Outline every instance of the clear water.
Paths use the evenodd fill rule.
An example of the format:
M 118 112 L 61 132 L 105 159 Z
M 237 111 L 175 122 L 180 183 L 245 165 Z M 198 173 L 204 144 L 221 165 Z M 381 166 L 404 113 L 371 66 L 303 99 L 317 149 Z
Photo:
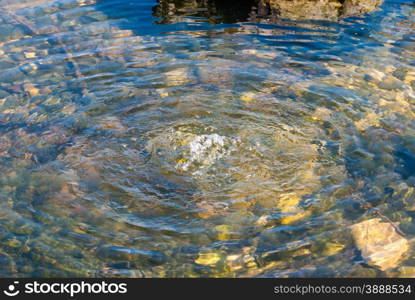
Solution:
M 280 21 L 276 24 L 244 22 L 223 23 L 221 18 L 190 13 L 167 20 L 154 15 L 156 1 L 87 0 L 0 0 L 0 276 L 174 277 L 313 276 L 398 276 L 415 265 L 413 252 L 396 268 L 385 273 L 363 264 L 347 230 L 349 225 L 374 217 L 362 204 L 369 203 L 398 225 L 410 241 L 415 235 L 415 111 L 415 5 L 410 0 L 387 0 L 378 10 L 363 16 L 343 19 L 338 22 L 320 21 Z

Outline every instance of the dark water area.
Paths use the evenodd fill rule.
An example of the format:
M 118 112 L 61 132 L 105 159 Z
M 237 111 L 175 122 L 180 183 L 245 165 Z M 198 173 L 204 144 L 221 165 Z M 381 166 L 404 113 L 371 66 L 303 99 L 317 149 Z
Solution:
M 76 0 L 0 0 L 0 277 L 351 277 L 415 276 L 414 244 L 415 219 L 415 3 L 408 0 L 387 0 L 370 13 L 333 20 L 315 20 L 276 18 L 270 10 L 261 12 L 246 0 L 238 11 L 218 1 Z M 350 234 L 351 226 L 375 218 L 396 226 L 409 245 L 405 255 L 384 268 L 368 264 L 356 233 Z

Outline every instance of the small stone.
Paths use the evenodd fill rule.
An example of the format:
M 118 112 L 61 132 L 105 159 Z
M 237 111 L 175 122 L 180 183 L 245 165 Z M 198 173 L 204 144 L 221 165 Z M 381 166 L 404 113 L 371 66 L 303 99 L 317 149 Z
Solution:
M 195 260 L 195 263 L 202 265 L 210 266 L 215 265 L 221 260 L 221 256 L 217 253 L 211 252 L 213 253 L 200 253 L 198 259 Z
M 68 104 L 63 107 L 61 112 L 65 115 L 69 115 L 73 114 L 76 110 L 76 105 L 74 104 Z
M 345 248 L 345 245 L 339 243 L 333 242 L 328 242 L 325 246 L 322 253 L 323 255 L 328 256 L 334 255 L 341 251 Z
M 77 0 L 78 6 L 82 6 L 91 5 L 96 3 L 96 0 Z
M 406 239 L 396 232 L 396 230 L 392 224 L 381 222 L 381 218 L 375 218 L 350 226 L 351 233 L 357 247 L 361 252 L 362 258 L 370 265 L 378 268 L 383 271 L 396 267 L 403 258 L 409 249 L 409 244 Z
M 39 95 L 40 93 L 39 89 L 37 88 L 32 84 L 26 84 L 24 85 L 24 89 L 30 96 L 31 97 L 35 97 Z
M 251 92 L 246 92 L 242 94 L 240 98 L 243 101 L 248 102 L 252 102 L 255 98 L 255 93 Z
M 36 53 L 34 52 L 26 52 L 25 55 L 26 58 L 35 58 L 36 57 Z
M 22 245 L 21 241 L 17 240 L 19 239 L 13 238 L 11 238 L 5 241 L 5 245 L 6 245 L 11 248 L 20 248 Z
M 215 230 L 217 231 L 217 236 L 218 240 L 223 241 L 229 240 L 230 238 L 231 227 L 229 225 L 223 224 L 224 225 L 219 225 L 215 226 Z
M 292 254 L 292 257 L 299 257 L 310 256 L 312 254 L 310 250 L 306 248 L 302 248 L 304 249 L 300 249 L 296 251 Z
M 198 216 L 203 219 L 209 219 L 216 216 L 221 215 L 225 212 L 226 208 L 226 206 L 222 205 L 219 203 L 208 203 L 210 202 L 204 200 L 196 204 L 199 209 L 197 213 Z
M 124 133 L 126 130 L 126 129 L 119 119 L 117 117 L 113 116 L 109 117 L 107 117 L 103 119 L 102 120 L 99 124 L 99 129 L 102 130 L 107 130 L 112 131 L 117 135 Z
M 305 211 L 300 211 L 296 212 L 290 212 L 289 215 L 287 215 L 283 217 L 280 219 L 280 223 L 284 225 L 288 225 L 297 221 L 304 218 L 309 215 L 309 213 Z
M 183 68 L 181 68 L 179 69 L 173 70 L 165 73 L 164 75 L 166 76 L 167 86 L 178 86 L 187 83 L 189 80 L 187 69 Z
M 180 158 L 175 161 L 179 164 L 185 164 L 186 163 L 186 159 L 182 158 Z
M 281 197 L 279 203 L 280 203 L 279 207 L 281 212 L 284 214 L 280 219 L 280 223 L 284 225 L 287 225 L 297 221 L 307 216 L 309 213 L 299 208 L 298 205 L 300 203 L 301 199 L 302 198 L 297 195 L 293 194 L 288 194 Z
M 331 116 L 332 112 L 332 111 L 324 107 L 317 107 L 314 112 L 312 116 L 311 117 L 312 120 L 318 122 L 322 122 L 324 121 Z
M 24 73 L 28 75 L 32 75 L 37 73 L 36 72 L 38 69 L 38 65 L 35 63 L 31 62 L 26 64 L 21 65 L 19 69 Z
M 51 96 L 53 97 L 48 98 L 48 100 L 44 101 L 43 104 L 46 105 L 50 106 L 59 105 L 61 103 L 61 99 L 60 98 L 56 96 Z M 63 108 L 64 109 L 66 106 Z
M 242 255 L 230 255 L 226 257 L 226 265 L 227 269 L 231 272 L 239 271 L 243 269 L 244 269 L 244 264 L 242 260 Z
M 239 255 L 230 255 L 226 257 L 226 260 L 229 261 L 235 261 L 241 258 L 241 256 Z

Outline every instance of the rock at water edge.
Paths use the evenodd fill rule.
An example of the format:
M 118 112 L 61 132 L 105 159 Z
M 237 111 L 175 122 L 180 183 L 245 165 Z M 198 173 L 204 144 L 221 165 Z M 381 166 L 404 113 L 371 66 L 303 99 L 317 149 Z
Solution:
M 398 263 L 402 260 L 409 249 L 409 243 L 406 239 L 396 232 L 396 230 L 392 224 L 381 222 L 381 218 L 375 218 L 353 225 L 350 227 L 353 238 L 357 247 L 361 252 L 362 259 L 365 259 L 367 264 L 378 268 L 383 271 L 399 266 Z

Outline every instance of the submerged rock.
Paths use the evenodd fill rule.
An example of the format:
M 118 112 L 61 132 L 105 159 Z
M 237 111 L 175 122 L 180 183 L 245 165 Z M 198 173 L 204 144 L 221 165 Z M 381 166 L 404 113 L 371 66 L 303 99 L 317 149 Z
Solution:
M 279 18 L 296 19 L 294 20 L 303 19 L 336 20 L 343 17 L 362 15 L 368 13 L 377 9 L 380 4 L 382 4 L 383 0 L 307 0 L 261 0 L 263 4 L 267 4 Z
M 186 68 L 179 68 L 181 69 L 177 69 L 169 71 L 165 73 L 164 74 L 166 82 L 166 86 L 170 87 L 173 86 L 179 86 L 185 84 L 189 82 L 191 78 L 191 76 Z
M 345 2 L 341 1 L 339 2 L 343 2 L 342 10 L 342 14 L 345 16 L 355 16 L 365 14 L 375 10 L 383 3 L 383 0 L 346 0 Z
M 335 242 L 328 242 L 325 246 L 323 250 L 322 254 L 328 256 L 334 255 L 341 251 L 345 248 L 345 245 Z
M 118 118 L 114 116 L 108 116 L 101 120 L 98 125 L 98 129 L 108 131 L 112 131 L 116 136 L 123 134 L 126 130 L 126 129 Z
M 314 1 L 316 0 L 294 0 L 296 1 L 288 0 L 279 1 L 273 0 L 263 0 L 263 2 L 268 4 L 274 10 L 278 16 L 282 18 L 293 19 L 329 19 L 331 20 L 336 19 L 340 16 L 342 4 L 338 1 L 324 0 Z
M 213 15 L 225 22 L 254 21 L 263 20 L 267 22 L 274 23 L 281 18 L 297 20 L 302 19 L 337 20 L 343 17 L 354 16 L 365 14 L 375 10 L 382 4 L 383 0 L 246 0 L 238 2 L 238 9 L 235 11 L 235 5 L 230 1 L 208 0 L 195 0 L 191 1 L 179 0 L 159 0 L 159 5 L 154 7 L 154 15 L 163 19 L 159 23 L 172 22 L 178 22 L 182 20 L 187 16 L 201 16 L 209 18 L 209 22 L 214 22 Z
M 211 253 L 200 253 L 198 259 L 195 260 L 195 263 L 202 265 L 210 266 L 215 265 L 221 260 L 221 258 L 220 254 L 213 252 Z
M 397 267 L 400 261 L 402 260 L 409 249 L 409 243 L 406 239 L 396 232 L 396 230 L 392 224 L 382 222 L 381 218 L 375 218 L 351 226 L 350 229 L 357 248 L 361 251 L 361 255 L 367 264 L 378 268 L 383 271 Z

